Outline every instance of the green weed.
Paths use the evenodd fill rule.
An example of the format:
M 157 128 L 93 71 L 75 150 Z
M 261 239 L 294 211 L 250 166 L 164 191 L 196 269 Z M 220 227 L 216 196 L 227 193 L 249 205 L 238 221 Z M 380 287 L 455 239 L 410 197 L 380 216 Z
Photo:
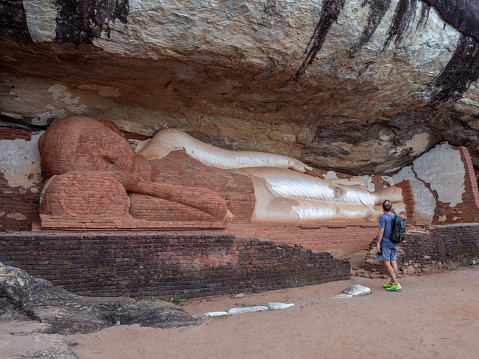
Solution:
M 173 303 L 177 304 L 181 304 L 182 302 L 181 298 L 179 296 L 175 295 L 172 299 L 171 297 L 171 301 L 173 301 Z

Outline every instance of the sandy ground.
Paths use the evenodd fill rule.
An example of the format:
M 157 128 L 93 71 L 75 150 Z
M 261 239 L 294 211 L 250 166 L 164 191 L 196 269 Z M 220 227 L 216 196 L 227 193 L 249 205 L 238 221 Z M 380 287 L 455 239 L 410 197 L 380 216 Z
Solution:
M 210 311 L 221 311 L 243 305 L 259 305 L 269 302 L 295 303 L 293 307 L 280 310 L 240 314 L 221 318 L 206 319 L 200 326 L 174 329 L 156 329 L 133 326 L 112 327 L 93 334 L 68 336 L 64 339 L 81 359 L 164 358 L 341 358 L 381 358 L 385 357 L 410 358 L 479 358 L 479 285 L 479 269 L 463 269 L 422 276 L 408 276 L 400 280 L 404 289 L 399 292 L 388 292 L 381 288 L 385 280 L 354 277 L 350 280 L 248 295 L 243 298 L 229 296 L 185 303 L 184 308 L 193 315 L 197 316 Z M 372 288 L 372 295 L 346 299 L 333 298 L 347 287 L 358 283 Z

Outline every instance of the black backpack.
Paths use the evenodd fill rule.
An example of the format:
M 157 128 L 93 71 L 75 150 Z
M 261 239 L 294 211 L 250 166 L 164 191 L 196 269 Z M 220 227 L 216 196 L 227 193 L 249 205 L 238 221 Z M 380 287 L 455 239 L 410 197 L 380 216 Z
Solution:
M 404 239 L 405 238 L 407 222 L 406 219 L 401 217 L 397 215 L 396 214 L 394 220 L 393 218 L 392 226 L 392 230 L 391 234 L 390 239 L 393 243 L 401 243 Z

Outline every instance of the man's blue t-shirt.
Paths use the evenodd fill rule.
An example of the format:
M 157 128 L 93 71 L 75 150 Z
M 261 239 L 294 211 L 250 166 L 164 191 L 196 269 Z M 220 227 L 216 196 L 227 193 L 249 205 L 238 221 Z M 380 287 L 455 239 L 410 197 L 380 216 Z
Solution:
M 381 243 L 380 244 L 381 248 L 397 248 L 397 244 L 392 242 L 390 238 L 392 231 L 392 224 L 395 217 L 395 213 L 385 213 L 379 217 L 379 228 L 384 228 L 384 232 Z

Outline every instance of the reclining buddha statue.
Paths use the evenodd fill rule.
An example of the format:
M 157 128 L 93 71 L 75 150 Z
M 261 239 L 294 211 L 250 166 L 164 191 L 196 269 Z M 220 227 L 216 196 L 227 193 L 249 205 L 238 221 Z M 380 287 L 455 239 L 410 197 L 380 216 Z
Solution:
M 192 223 L 221 227 L 225 223 L 242 218 L 243 223 L 287 223 L 294 224 L 328 222 L 368 221 L 376 219 L 382 214 L 381 204 L 386 198 L 392 201 L 397 213 L 406 211 L 401 188 L 393 186 L 372 193 L 360 185 L 350 185 L 320 178 L 313 168 L 295 159 L 280 155 L 259 152 L 225 150 L 202 142 L 177 129 L 165 129 L 160 131 L 135 152 L 116 125 L 107 119 L 99 121 L 84 117 L 68 117 L 52 124 L 39 140 L 43 176 L 47 179 L 42 190 L 40 212 L 43 228 L 145 229 L 165 227 L 169 223 Z M 179 160 L 172 157 L 176 153 L 181 153 L 184 158 Z M 174 178 L 169 174 L 182 169 Z M 251 210 L 246 210 L 247 203 L 251 203 Z

